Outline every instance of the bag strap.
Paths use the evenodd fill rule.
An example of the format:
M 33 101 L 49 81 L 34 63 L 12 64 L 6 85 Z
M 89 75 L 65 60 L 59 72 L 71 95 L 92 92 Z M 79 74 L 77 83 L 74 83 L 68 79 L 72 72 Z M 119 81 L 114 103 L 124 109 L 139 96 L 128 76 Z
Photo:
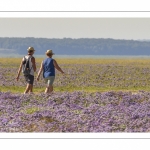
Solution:
M 30 56 L 26 59 L 25 55 L 24 58 L 24 60 L 26 60 L 25 66 L 26 68 L 27 62 L 31 57 L 32 59 L 32 56 Z
M 29 56 L 27 60 L 31 59 L 33 56 Z M 29 68 L 30 72 L 33 67 L 33 64 L 30 69 L 30 66 Z

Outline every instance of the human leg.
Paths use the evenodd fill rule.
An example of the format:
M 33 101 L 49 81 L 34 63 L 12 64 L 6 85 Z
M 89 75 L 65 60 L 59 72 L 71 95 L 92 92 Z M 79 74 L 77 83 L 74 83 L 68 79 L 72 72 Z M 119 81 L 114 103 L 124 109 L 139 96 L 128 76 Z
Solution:
M 50 85 L 46 87 L 45 92 L 46 94 L 50 93 L 49 94 L 53 91 L 53 86 Z
M 49 87 L 46 87 L 45 92 L 46 94 L 49 93 Z
M 49 93 L 53 92 L 53 83 L 55 79 L 55 76 L 51 76 L 48 81 L 49 91 L 48 90 Z
M 53 86 L 51 84 L 49 87 L 49 92 L 48 90 L 49 93 L 53 92 Z
M 24 92 L 24 94 L 25 94 L 29 92 L 31 88 L 31 84 L 27 84 L 26 88 Z
M 29 92 L 32 93 L 33 93 L 33 84 L 30 84 L 30 88 Z
M 33 88 L 34 76 L 30 75 L 25 76 L 25 79 L 27 83 L 26 90 L 25 88 L 24 94 L 29 93 L 29 92 L 32 93 L 33 92 Z
M 45 93 L 49 93 L 50 94 L 53 90 L 53 84 L 55 77 L 56 76 L 51 76 L 46 78 L 45 79 L 46 84 L 47 82 L 47 86 L 45 90 Z
M 49 90 L 49 86 L 47 86 L 45 90 L 45 94 L 47 94 Z M 45 83 L 48 83 L 48 78 L 43 79 L 45 80 Z

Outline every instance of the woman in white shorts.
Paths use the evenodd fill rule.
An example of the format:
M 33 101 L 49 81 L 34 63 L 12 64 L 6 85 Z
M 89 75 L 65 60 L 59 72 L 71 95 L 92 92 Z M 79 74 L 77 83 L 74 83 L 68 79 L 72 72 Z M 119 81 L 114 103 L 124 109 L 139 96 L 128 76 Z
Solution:
M 47 57 L 46 59 L 42 61 L 41 66 L 39 72 L 38 71 L 37 81 L 39 81 L 39 78 L 42 71 L 43 71 L 43 77 L 45 81 L 47 84 L 47 86 L 45 90 L 45 93 L 51 93 L 53 90 L 53 83 L 55 79 L 55 68 L 59 71 L 64 74 L 64 73 L 60 67 L 58 65 L 56 61 L 57 60 L 55 60 L 51 57 L 55 54 L 51 51 L 53 50 L 47 50 L 46 53 Z

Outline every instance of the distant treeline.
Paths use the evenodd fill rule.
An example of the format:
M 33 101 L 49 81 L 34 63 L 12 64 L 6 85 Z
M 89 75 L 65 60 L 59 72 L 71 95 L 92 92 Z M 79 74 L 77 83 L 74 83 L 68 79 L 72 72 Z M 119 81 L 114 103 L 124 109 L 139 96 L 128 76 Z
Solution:
M 32 38 L 28 37 L 24 38 L 9 38 L 5 37 L 7 38 L 0 38 L 0 53 L 4 53 L 5 54 L 10 53 L 25 54 L 27 49 L 29 46 L 33 46 L 36 50 L 36 54 L 43 55 L 47 49 L 51 49 L 58 55 L 63 55 L 61 54 L 68 55 L 150 55 L 150 41 L 143 41 L 125 40 L 105 39 L 101 38 L 97 39 L 91 38 L 87 38 L 73 39 L 69 38 L 57 39 L 37 38 Z

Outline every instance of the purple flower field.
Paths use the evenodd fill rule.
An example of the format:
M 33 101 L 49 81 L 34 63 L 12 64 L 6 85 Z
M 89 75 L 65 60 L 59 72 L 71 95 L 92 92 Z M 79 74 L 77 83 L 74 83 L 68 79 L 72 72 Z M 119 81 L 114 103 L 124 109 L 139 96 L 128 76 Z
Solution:
M 70 60 L 70 63 L 64 60 L 59 64 L 66 74 L 64 76 L 56 70 L 56 79 L 54 83 L 54 92 L 52 95 L 48 96 L 43 93 L 46 86 L 41 75 L 40 82 L 34 81 L 34 94 L 28 95 L 21 94 L 25 89 L 26 83 L 22 74 L 18 83 L 15 79 L 17 70 L 18 70 L 20 59 L 16 60 L 14 59 L 6 60 L 1 61 L 0 72 L 0 132 L 149 132 L 150 130 L 150 61 L 145 59 L 141 60 L 92 60 L 89 65 L 88 60 Z M 37 64 L 38 69 L 40 65 L 40 60 Z M 38 75 L 36 71 L 35 76 Z
M 137 93 L 125 92 L 105 92 L 89 93 L 77 91 L 70 93 L 65 92 L 61 93 L 62 92 L 53 93 L 50 97 L 42 93 L 40 94 L 22 95 L 24 94 L 14 94 L 7 92 L 0 92 L 0 132 L 150 132 L 150 92 L 141 91 Z

